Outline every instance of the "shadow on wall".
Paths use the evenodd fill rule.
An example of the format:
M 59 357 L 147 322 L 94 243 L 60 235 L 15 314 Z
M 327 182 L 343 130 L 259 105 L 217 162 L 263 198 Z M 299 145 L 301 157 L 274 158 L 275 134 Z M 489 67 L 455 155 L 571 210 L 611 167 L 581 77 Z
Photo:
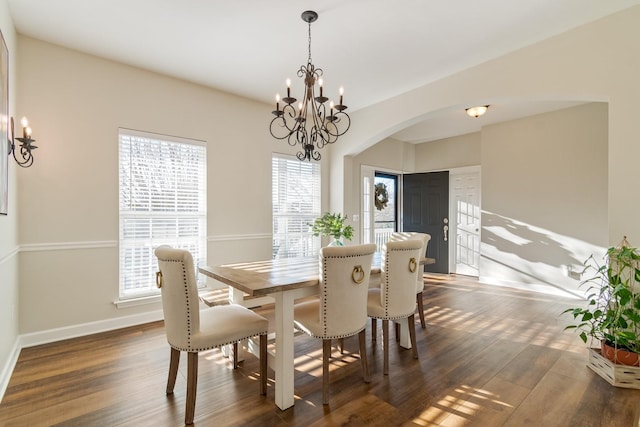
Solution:
M 483 211 L 482 218 L 481 252 L 480 269 L 483 280 L 491 282 L 524 285 L 525 288 L 549 293 L 584 297 L 584 290 L 578 288 L 581 276 L 583 262 L 593 253 L 597 258 L 603 256 L 606 249 L 598 246 L 490 212 Z

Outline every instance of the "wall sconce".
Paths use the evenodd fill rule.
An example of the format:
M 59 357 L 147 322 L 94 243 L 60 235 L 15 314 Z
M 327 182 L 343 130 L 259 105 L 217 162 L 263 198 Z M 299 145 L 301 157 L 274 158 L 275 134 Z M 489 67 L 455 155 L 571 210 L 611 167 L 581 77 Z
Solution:
M 485 114 L 489 107 L 489 105 L 483 105 L 485 106 L 480 106 L 468 108 L 465 110 L 467 114 L 471 117 L 475 117 L 476 118 L 481 116 Z
M 33 156 L 32 151 L 39 147 L 31 144 L 36 141 L 31 138 L 31 129 L 28 125 L 28 121 L 26 117 L 21 118 L 21 124 L 23 128 L 23 137 L 14 138 L 14 120 L 11 116 L 10 123 L 11 136 L 8 156 L 12 154 L 18 165 L 25 168 L 30 167 L 33 163 Z M 19 155 L 21 159 L 16 155 L 16 151 L 15 139 L 17 139 L 21 144 L 19 148 Z

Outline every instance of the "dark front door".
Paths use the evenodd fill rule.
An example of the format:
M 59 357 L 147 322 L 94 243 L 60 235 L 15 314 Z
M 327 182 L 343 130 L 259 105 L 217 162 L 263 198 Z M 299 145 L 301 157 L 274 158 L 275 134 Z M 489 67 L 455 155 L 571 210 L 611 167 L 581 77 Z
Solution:
M 420 232 L 430 234 L 431 238 L 427 248 L 427 257 L 436 258 L 435 264 L 425 266 L 425 271 L 440 273 L 449 273 L 448 249 L 449 231 L 449 215 L 448 211 L 449 203 L 449 171 L 440 172 L 409 174 L 403 175 L 403 231 L 410 232 Z

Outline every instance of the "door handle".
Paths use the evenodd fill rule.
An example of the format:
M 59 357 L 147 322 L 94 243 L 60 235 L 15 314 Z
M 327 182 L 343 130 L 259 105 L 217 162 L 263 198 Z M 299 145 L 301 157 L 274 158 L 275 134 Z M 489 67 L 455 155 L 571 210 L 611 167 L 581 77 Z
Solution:
M 448 222 L 448 218 L 445 218 L 443 219 L 444 225 L 443 227 L 444 241 L 448 241 L 448 229 L 449 231 Z

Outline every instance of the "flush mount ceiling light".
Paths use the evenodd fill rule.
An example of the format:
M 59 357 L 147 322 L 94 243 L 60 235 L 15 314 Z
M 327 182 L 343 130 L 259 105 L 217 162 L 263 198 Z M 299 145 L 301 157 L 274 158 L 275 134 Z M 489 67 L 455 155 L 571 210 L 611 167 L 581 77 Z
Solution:
M 287 79 L 287 96 L 282 98 L 276 93 L 276 109 L 271 113 L 276 116 L 271 122 L 270 127 L 271 135 L 277 139 L 286 139 L 290 146 L 300 145 L 301 149 L 296 155 L 299 160 L 317 161 L 321 159 L 321 155 L 317 150 L 322 148 L 327 144 L 332 144 L 350 128 L 350 118 L 346 112 L 347 106 L 343 104 L 343 88 L 341 87 L 339 93 L 339 104 L 334 104 L 333 100 L 327 105 L 328 98 L 323 95 L 323 71 L 313 65 L 311 57 L 311 23 L 317 20 L 318 14 L 313 11 L 304 11 L 301 16 L 303 20 L 308 23 L 309 43 L 309 54 L 307 64 L 301 66 L 297 73 L 298 77 L 303 79 L 305 87 L 302 99 L 296 106 L 297 99 L 291 96 L 291 81 Z M 316 82 L 318 86 L 319 96 L 316 97 Z M 280 110 L 280 101 L 284 103 Z
M 467 114 L 471 117 L 479 117 L 485 114 L 489 107 L 489 105 L 485 105 L 483 106 L 479 106 L 468 108 L 465 110 Z

